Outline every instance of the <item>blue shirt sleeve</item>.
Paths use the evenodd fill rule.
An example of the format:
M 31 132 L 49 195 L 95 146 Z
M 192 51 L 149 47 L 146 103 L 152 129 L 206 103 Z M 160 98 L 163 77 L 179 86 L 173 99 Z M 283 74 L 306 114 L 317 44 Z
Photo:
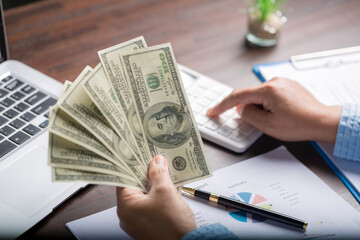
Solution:
M 181 240 L 239 240 L 239 238 L 230 231 L 224 226 L 218 223 L 199 228 L 196 229 L 186 234 Z
M 349 160 L 360 161 L 360 105 L 350 104 L 345 104 L 343 107 L 342 113 L 339 124 L 338 129 L 335 146 L 334 153 L 335 156 Z

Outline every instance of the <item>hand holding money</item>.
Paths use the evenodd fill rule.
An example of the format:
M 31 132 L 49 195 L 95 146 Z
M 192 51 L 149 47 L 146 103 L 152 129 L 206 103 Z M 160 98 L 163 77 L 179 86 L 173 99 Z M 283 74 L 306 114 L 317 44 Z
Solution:
M 49 130 L 50 134 L 49 149 L 49 163 L 52 168 L 53 181 L 81 181 L 94 184 L 105 184 L 126 187 L 138 188 L 143 191 L 148 191 L 149 185 L 147 176 L 149 161 L 156 155 L 162 155 L 167 159 L 171 178 L 175 185 L 180 185 L 211 176 L 211 171 L 204 151 L 203 144 L 187 99 L 172 49 L 169 43 L 148 48 L 142 36 L 106 49 L 99 51 L 100 63 L 93 69 L 87 66 L 72 84 L 66 82 L 62 96 L 59 99 L 57 104 L 50 112 Z
M 157 156 L 150 162 L 149 169 L 149 179 L 152 184 L 150 192 L 145 194 L 138 190 L 126 188 L 117 188 L 117 211 L 121 224 L 122 229 L 135 239 L 181 239 L 186 233 L 196 229 L 195 217 L 190 207 L 177 191 L 172 182 L 169 176 L 168 168 L 166 159 L 161 156 Z

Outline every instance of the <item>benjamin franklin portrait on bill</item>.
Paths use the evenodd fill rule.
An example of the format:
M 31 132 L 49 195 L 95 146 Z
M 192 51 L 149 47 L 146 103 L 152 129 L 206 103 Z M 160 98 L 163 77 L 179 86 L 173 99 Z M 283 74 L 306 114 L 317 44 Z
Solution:
M 145 114 L 143 122 L 144 130 L 149 141 L 153 143 L 156 146 L 167 149 L 171 148 L 175 148 L 185 143 L 190 137 L 192 128 L 191 125 L 191 117 L 182 109 L 180 105 L 172 103 L 160 103 L 151 107 Z

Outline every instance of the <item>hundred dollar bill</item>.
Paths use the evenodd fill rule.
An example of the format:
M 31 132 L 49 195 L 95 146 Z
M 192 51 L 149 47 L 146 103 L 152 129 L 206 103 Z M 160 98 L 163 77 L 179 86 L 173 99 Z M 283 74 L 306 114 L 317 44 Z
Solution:
M 111 126 L 124 142 L 124 148 L 129 148 L 135 155 L 136 153 L 137 158 L 142 160 L 141 162 L 145 170 L 145 165 L 143 157 L 149 158 L 147 153 L 140 154 L 140 149 L 138 145 L 136 145 L 135 140 L 133 135 L 130 131 L 125 117 L 121 109 L 117 106 L 117 101 L 114 96 L 111 86 L 108 81 L 100 63 L 84 82 L 83 85 L 88 95 L 95 104 Z M 132 160 L 127 164 L 133 165 L 138 163 L 135 158 L 128 158 Z M 123 160 L 127 161 L 128 157 Z
M 72 179 L 76 176 L 79 181 L 79 176 L 80 172 L 75 172 L 68 169 L 89 170 L 87 173 L 86 179 L 90 179 L 94 174 L 89 173 L 92 171 L 121 177 L 132 181 L 131 185 L 120 185 L 123 186 L 140 188 L 134 178 L 126 173 L 123 169 L 110 162 L 116 157 L 85 129 L 69 116 L 57 107 L 49 107 L 50 117 L 49 129 L 50 128 L 60 135 L 65 135 L 66 137 L 75 142 L 68 141 L 50 132 L 49 137 L 49 163 L 52 167 L 52 172 L 54 175 L 57 171 L 53 168 L 60 168 L 59 170 L 67 173 L 62 175 L 63 182 L 65 177 Z M 59 97 L 60 99 L 71 86 L 72 82 L 65 80 L 64 87 Z M 98 183 L 99 175 L 97 175 L 90 181 L 93 183 Z M 88 149 L 92 149 L 92 152 L 76 144 L 74 142 L 84 144 Z M 93 152 L 97 152 L 105 155 L 108 159 L 108 161 L 96 154 Z M 54 180 L 59 181 L 59 175 L 53 176 Z M 91 68 L 87 65 L 86 70 L 91 71 Z M 63 139 L 60 141 L 51 141 L 54 139 Z M 76 173 L 71 176 L 68 172 Z M 69 168 L 66 170 L 61 168 Z M 116 182 L 120 182 L 117 178 Z M 109 179 L 115 180 L 110 177 Z
M 130 180 L 136 183 L 135 179 L 131 176 L 122 172 L 124 171 L 114 164 L 106 160 L 100 156 L 76 144 L 65 139 L 50 133 L 49 138 L 49 160 L 50 166 L 58 168 L 64 168 L 94 172 L 116 176 Z
M 91 184 L 96 184 L 109 185 L 121 187 L 129 187 L 138 189 L 143 191 L 143 188 L 136 182 L 127 179 L 105 174 L 91 172 L 79 170 L 70 169 L 62 168 L 52 168 L 52 180 L 59 182 L 85 182 Z
M 100 166 L 100 169 L 91 169 L 101 173 L 105 173 L 123 177 L 134 181 L 132 176 L 122 167 L 116 166 L 115 156 L 105 147 L 89 132 L 68 115 L 57 107 L 50 107 L 49 110 L 50 114 L 49 119 L 50 120 L 48 128 L 49 128 L 49 165 L 53 167 L 68 168 L 83 170 L 90 170 L 90 166 Z M 58 151 L 53 149 L 58 149 L 60 143 L 69 144 L 73 147 L 71 152 L 78 152 L 82 145 L 89 153 L 85 156 L 82 156 L 81 159 L 70 159 L 70 155 L 68 153 L 69 158 L 64 158 L 63 153 L 61 158 L 55 154 L 50 154 Z M 98 162 L 94 164 L 84 162 L 88 158 L 92 156 L 97 156 L 96 159 L 100 158 L 107 162 L 100 164 Z M 64 87 L 59 97 L 60 99 L 66 91 L 70 88 L 72 83 L 69 81 L 65 81 Z M 61 141 L 52 141 L 52 139 L 64 139 Z M 74 146 L 77 146 L 76 150 L 74 150 Z M 65 138 L 58 137 L 60 136 Z
M 83 82 L 91 76 L 91 72 L 88 76 L 83 75 L 77 78 L 77 79 L 63 97 L 59 99 L 58 104 L 61 110 L 62 110 L 68 114 L 89 131 L 116 156 L 116 160 L 131 172 L 143 188 L 146 189 L 147 182 L 146 172 L 139 161 L 126 144 L 124 140 L 120 138 L 108 124 L 103 116 L 96 106 L 89 97 L 82 86 Z M 129 165 L 130 160 L 133 163 L 137 161 L 137 164 Z
M 122 65 L 127 79 L 140 121 L 138 131 L 145 136 L 152 156 L 159 154 L 165 156 L 169 162 L 168 166 L 170 171 L 173 182 L 177 185 L 181 185 L 186 183 L 210 176 L 212 173 L 204 152 L 203 144 L 187 99 L 172 49 L 170 43 L 149 48 L 140 52 L 136 53 L 121 55 Z
M 57 107 L 50 110 L 50 114 L 49 127 L 48 125 L 49 132 L 66 139 L 71 142 L 73 142 L 99 155 L 109 161 L 113 163 L 122 168 L 125 173 L 127 169 L 121 164 L 116 159 L 115 155 L 110 151 L 100 142 L 86 129 L 67 114 L 61 110 Z
M 125 129 L 127 135 L 131 134 L 135 137 L 135 141 L 141 152 L 146 166 L 150 161 L 150 154 L 147 146 L 143 136 L 139 131 L 135 131 L 140 127 L 132 123 L 139 123 L 138 117 L 135 112 L 135 109 L 126 79 L 125 79 L 123 70 L 119 56 L 119 54 L 125 51 L 130 52 L 134 52 L 142 49 L 147 47 L 146 43 L 143 37 L 139 37 L 100 51 L 98 53 L 101 62 L 106 75 L 111 86 L 113 90 L 115 97 L 118 102 L 118 104 L 126 118 L 129 129 Z
M 49 108 L 49 123 L 48 128 L 49 132 L 62 137 L 72 142 L 76 143 L 85 148 L 97 154 L 111 162 L 120 166 L 123 170 L 123 172 L 126 172 L 125 167 L 121 164 L 116 159 L 115 155 L 110 151 L 102 144 L 87 130 L 81 125 L 66 113 L 59 109 L 58 105 Z M 59 99 L 61 99 L 66 92 L 72 86 L 72 82 L 68 81 L 65 81 L 63 89 L 60 94 Z M 78 77 L 87 76 L 91 72 L 92 68 L 87 66 Z

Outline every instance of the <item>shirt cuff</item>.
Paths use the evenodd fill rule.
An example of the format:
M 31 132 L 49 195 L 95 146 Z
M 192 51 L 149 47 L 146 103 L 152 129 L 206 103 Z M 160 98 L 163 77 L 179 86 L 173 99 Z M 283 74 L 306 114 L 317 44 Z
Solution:
M 199 228 L 196 229 L 186 234 L 181 240 L 239 240 L 239 238 L 230 231 L 224 226 L 218 223 Z
M 338 129 L 334 151 L 334 155 L 338 157 L 350 160 L 360 161 L 360 105 L 350 104 L 345 104 L 343 107 L 342 113 L 339 124 Z

